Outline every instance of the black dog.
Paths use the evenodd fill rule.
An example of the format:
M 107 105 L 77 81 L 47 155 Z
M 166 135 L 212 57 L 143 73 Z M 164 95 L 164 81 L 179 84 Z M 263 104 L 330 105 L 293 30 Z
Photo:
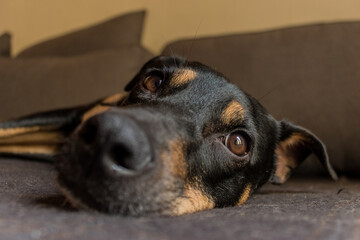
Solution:
M 179 215 L 216 207 L 234 206 L 243 204 L 254 191 L 268 181 L 278 184 L 285 182 L 293 169 L 297 167 L 310 153 L 314 153 L 335 180 L 337 177 L 329 162 L 325 147 L 319 139 L 307 130 L 284 121 L 277 122 L 256 100 L 233 85 L 221 74 L 199 63 L 171 57 L 158 57 L 149 61 L 126 87 L 126 93 L 115 95 L 87 106 L 38 114 L 0 124 L 0 151 L 9 155 L 13 154 L 28 157 L 46 158 L 56 153 L 56 168 L 58 172 L 58 182 L 65 195 L 74 205 L 104 212 L 128 215 Z

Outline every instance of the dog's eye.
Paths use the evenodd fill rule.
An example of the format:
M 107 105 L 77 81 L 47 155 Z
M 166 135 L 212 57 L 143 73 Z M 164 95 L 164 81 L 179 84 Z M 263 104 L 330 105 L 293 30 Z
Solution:
M 243 156 L 247 154 L 249 149 L 248 143 L 247 142 L 247 138 L 240 132 L 236 132 L 229 134 L 225 139 L 225 144 L 228 149 L 233 153 L 238 156 Z
M 151 92 L 156 92 L 163 82 L 163 77 L 159 74 L 153 74 L 148 76 L 147 76 L 144 81 L 144 87 Z

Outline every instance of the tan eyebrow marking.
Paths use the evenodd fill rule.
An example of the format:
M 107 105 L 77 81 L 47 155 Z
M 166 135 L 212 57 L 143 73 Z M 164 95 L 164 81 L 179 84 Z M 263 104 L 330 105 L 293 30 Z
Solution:
M 245 187 L 245 188 L 242 194 L 239 199 L 238 204 L 237 202 L 236 206 L 239 206 L 245 203 L 249 197 L 250 196 L 252 184 L 248 183 Z
M 170 86 L 174 87 L 178 87 L 191 81 L 197 76 L 197 73 L 194 71 L 190 69 L 179 69 L 181 70 L 177 70 L 173 75 L 170 82 Z
M 221 115 L 221 119 L 225 124 L 229 124 L 234 121 L 234 120 L 239 121 L 243 120 L 245 117 L 245 111 L 243 107 L 237 100 L 234 100 L 229 103 L 229 104 L 223 111 Z

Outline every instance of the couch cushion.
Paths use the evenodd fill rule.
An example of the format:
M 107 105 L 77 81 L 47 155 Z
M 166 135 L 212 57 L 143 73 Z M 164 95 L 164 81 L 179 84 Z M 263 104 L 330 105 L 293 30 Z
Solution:
M 359 85 L 360 73 L 360 22 L 350 22 L 346 23 L 323 24 L 283 29 L 266 32 L 212 37 L 179 41 L 169 44 L 162 53 L 170 55 L 173 53 L 206 63 L 228 76 L 230 80 L 254 96 L 278 119 L 288 119 L 311 130 L 321 138 L 327 145 L 331 161 L 340 173 L 360 174 L 360 129 L 359 125 L 360 97 Z M 310 168 L 319 168 L 319 164 L 315 166 L 310 163 Z
M 152 55 L 142 47 L 135 46 L 133 47 L 123 48 L 99 51 L 65 58 L 57 57 L 12 59 L 0 58 L 0 88 L 2 92 L 0 95 L 0 119 L 7 119 L 34 112 L 72 106 L 88 103 L 102 97 L 115 93 L 123 91 L 125 85 L 136 73 L 141 67 Z
M 144 11 L 140 11 L 119 16 L 96 25 L 87 28 L 72 32 L 68 34 L 37 44 L 22 51 L 17 57 L 21 58 L 30 57 L 59 56 L 66 56 L 85 53 L 98 50 L 130 46 L 139 45 L 142 33 L 142 30 L 145 13 Z
M 290 239 L 294 240 L 303 239 L 358 239 L 360 226 L 359 218 L 360 212 L 360 182 L 343 179 L 336 183 L 330 180 L 318 179 L 292 179 L 283 186 L 266 185 L 243 205 L 239 207 L 216 209 L 171 218 L 157 217 L 149 217 L 135 218 L 101 214 L 75 210 L 69 206 L 56 188 L 55 180 L 55 172 L 51 164 L 32 162 L 10 159 L 0 159 L 0 239 L 76 239 L 80 240 L 117 239 L 181 240 L 204 239 Z
M 0 57 L 10 57 L 11 49 L 11 35 L 7 33 L 5 33 L 0 36 Z

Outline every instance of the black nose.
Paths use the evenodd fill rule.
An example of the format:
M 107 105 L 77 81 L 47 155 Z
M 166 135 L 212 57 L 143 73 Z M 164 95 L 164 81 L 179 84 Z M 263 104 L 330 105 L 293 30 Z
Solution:
M 150 142 L 144 130 L 140 127 L 138 123 L 130 117 L 117 112 L 107 112 L 93 117 L 86 122 L 79 133 L 80 140 L 87 146 L 85 151 L 89 151 L 91 161 L 97 161 L 102 164 L 93 164 L 96 166 L 102 166 L 106 171 L 116 175 L 128 175 L 134 174 L 145 168 L 150 163 L 152 158 Z

